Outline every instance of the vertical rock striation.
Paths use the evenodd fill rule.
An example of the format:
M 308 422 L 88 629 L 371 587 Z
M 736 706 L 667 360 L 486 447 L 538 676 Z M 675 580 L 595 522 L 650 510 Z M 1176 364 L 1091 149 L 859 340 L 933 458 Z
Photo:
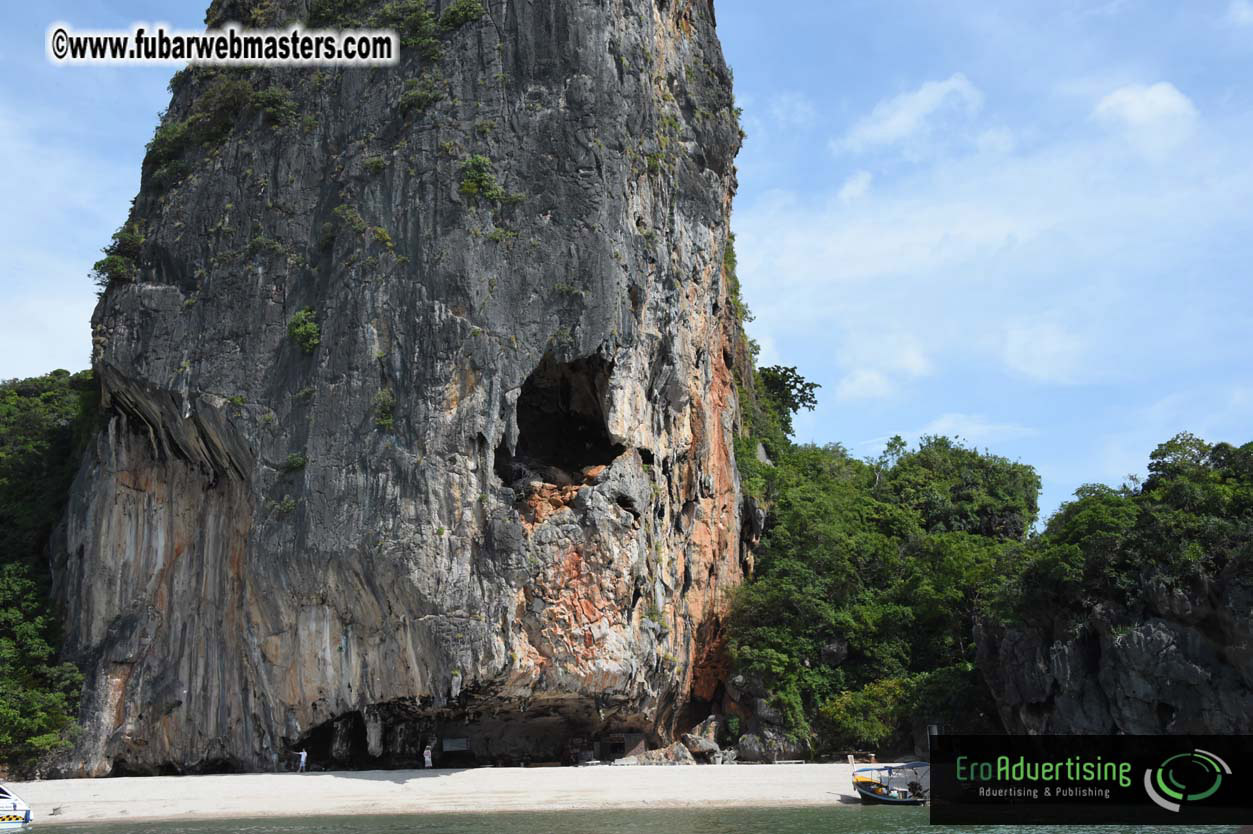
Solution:
M 1037 626 L 982 626 L 977 633 L 979 662 L 1007 730 L 1012 733 L 1107 734 L 1248 734 L 1253 728 L 1253 584 L 1233 566 L 1218 577 L 1187 589 L 1150 585 L 1140 605 L 1097 604 L 1083 621 L 1062 632 Z
M 495 0 L 431 9 L 406 0 L 390 4 L 352 3 L 336 17 L 312 4 L 323 23 L 398 23 L 406 43 L 399 66 L 375 69 L 187 70 L 172 81 L 173 101 L 151 146 L 115 274 L 93 315 L 94 361 L 109 418 L 81 466 L 53 556 L 69 651 L 88 671 L 80 740 L 62 771 L 78 774 L 272 768 L 297 744 L 339 764 L 406 761 L 435 737 L 461 736 L 478 759 L 559 758 L 571 737 L 632 729 L 666 741 L 699 714 L 716 687 L 726 593 L 742 579 L 740 499 L 731 441 L 739 419 L 732 361 L 743 352 L 721 269 L 740 137 L 709 0 L 523 3 Z M 304 3 L 214 3 L 209 21 L 272 24 L 308 18 Z M 317 325 L 295 340 L 288 324 L 304 309 Z

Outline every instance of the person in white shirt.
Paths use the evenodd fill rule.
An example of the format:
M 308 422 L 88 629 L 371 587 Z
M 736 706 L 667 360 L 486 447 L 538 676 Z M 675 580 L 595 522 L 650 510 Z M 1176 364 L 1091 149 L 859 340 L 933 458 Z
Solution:
M 433 761 L 432 748 L 429 744 L 425 749 L 423 755 L 425 768 L 429 769 L 433 768 Z
M 306 772 L 307 751 L 302 749 L 299 753 L 299 761 L 298 772 Z

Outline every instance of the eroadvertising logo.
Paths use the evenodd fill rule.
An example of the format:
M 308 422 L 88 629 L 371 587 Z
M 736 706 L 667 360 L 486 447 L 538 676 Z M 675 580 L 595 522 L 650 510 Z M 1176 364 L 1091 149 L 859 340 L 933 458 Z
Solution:
M 1210 752 L 1198 748 L 1188 752 L 1170 756 L 1156 768 L 1144 770 L 1144 789 L 1152 801 L 1162 808 L 1175 813 L 1180 811 L 1183 803 L 1198 802 L 1209 798 L 1217 793 L 1223 782 L 1223 775 L 1232 775 L 1231 769 L 1223 759 Z
M 941 735 L 932 737 L 931 822 L 935 824 L 1065 825 L 1126 824 L 1194 824 L 1239 825 L 1253 822 L 1253 782 L 1242 765 L 1253 751 L 1253 736 L 969 736 Z

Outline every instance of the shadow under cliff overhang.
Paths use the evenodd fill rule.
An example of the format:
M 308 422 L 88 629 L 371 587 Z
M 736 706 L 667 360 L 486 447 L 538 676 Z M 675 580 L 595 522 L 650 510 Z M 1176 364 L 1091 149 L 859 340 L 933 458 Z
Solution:
M 159 388 L 135 379 L 104 363 L 99 363 L 96 369 L 102 388 L 102 406 L 129 418 L 129 429 L 147 434 L 153 460 L 182 459 L 201 469 L 215 482 L 221 476 L 247 481 L 254 467 L 255 455 L 251 445 L 230 419 L 228 401 L 223 398 Z
M 341 713 L 288 742 L 286 758 L 294 760 L 298 750 L 307 750 L 310 765 L 318 769 L 375 769 L 423 767 L 424 751 L 429 747 L 436 768 L 576 764 L 603 754 L 627 755 L 617 749 L 621 744 L 642 745 L 658 742 L 649 721 L 624 703 L 602 696 L 542 697 L 527 703 L 470 697 L 454 708 L 436 708 L 424 699 L 404 698 Z

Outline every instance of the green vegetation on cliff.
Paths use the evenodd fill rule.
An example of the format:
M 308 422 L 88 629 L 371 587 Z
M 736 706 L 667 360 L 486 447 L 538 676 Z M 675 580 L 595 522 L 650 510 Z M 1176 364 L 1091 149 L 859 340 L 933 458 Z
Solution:
M 1043 532 L 1012 566 L 988 614 L 1003 620 L 1043 628 L 1060 635 L 1098 603 L 1111 602 L 1135 612 L 1150 591 L 1186 591 L 1226 576 L 1253 571 L 1253 442 L 1238 447 L 1225 443 L 1211 444 L 1184 432 L 1161 445 L 1150 456 L 1147 479 L 1115 488 L 1102 485 L 1085 485 L 1051 517 Z
M 1038 479 L 1028 466 L 974 450 L 943 437 L 926 437 L 911 452 L 896 438 L 878 461 L 859 461 L 840 446 L 789 445 L 776 451 L 764 499 L 771 506 L 753 578 L 737 595 L 730 648 L 737 667 L 767 684 L 788 731 L 823 748 L 882 744 L 911 729 L 902 725 L 908 717 L 925 712 L 979 729 L 990 725 L 991 707 L 974 670 L 974 625 L 981 592 L 993 582 L 1007 553 L 1017 546 L 1034 519 Z
M 0 384 L 0 670 L 0 763 L 21 770 L 47 751 L 63 746 L 72 729 L 81 676 L 74 666 L 57 662 L 58 629 L 48 601 L 47 545 L 52 531 L 64 512 L 66 498 L 85 442 L 94 426 L 97 392 L 90 371 L 72 375 L 60 369 L 45 376 Z
M 1085 485 L 1035 533 L 1039 479 L 1032 467 L 973 449 L 946 437 L 923 437 L 913 450 L 894 437 L 876 460 L 858 460 L 840 447 L 792 444 L 790 414 L 813 405 L 813 389 L 792 369 L 759 369 L 745 409 L 749 431 L 736 448 L 746 491 L 769 508 L 754 577 L 737 592 L 729 644 L 736 669 L 764 685 L 785 732 L 819 752 L 867 746 L 906 751 L 928 722 L 941 722 L 951 730 L 998 732 L 1002 728 L 976 659 L 975 626 L 986 619 L 1044 629 L 1061 638 L 1097 603 L 1115 603 L 1137 617 L 1137 602 L 1152 589 L 1186 590 L 1235 572 L 1253 570 L 1253 445 L 1208 444 L 1189 434 L 1178 435 L 1151 454 L 1148 479 L 1119 488 Z

